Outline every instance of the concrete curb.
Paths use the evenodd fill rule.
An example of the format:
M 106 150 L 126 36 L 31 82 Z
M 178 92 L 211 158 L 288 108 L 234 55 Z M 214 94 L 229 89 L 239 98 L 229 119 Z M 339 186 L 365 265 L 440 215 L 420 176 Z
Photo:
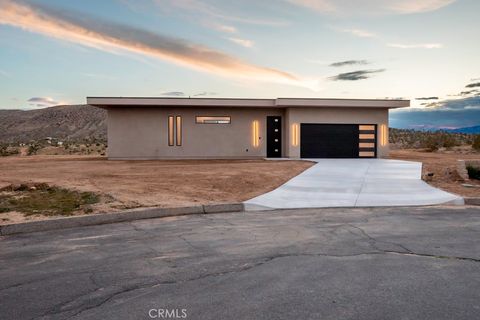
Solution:
M 226 212 L 240 212 L 244 211 L 244 205 L 241 203 L 233 203 L 229 204 L 219 204 L 201 205 L 188 207 L 166 208 L 142 208 L 116 213 L 106 213 L 60 218 L 49 220 L 27 222 L 0 226 L 0 236 L 24 233 L 30 233 L 34 232 L 69 228 L 113 223 L 155 218 L 179 216 L 183 215 L 204 214 L 210 214 Z
M 465 197 L 464 199 L 465 205 L 471 205 L 480 206 L 480 197 Z

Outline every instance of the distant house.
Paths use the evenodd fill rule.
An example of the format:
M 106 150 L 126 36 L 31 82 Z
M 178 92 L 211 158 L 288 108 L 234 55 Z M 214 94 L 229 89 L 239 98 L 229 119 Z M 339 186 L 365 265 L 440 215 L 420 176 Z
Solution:
M 96 97 L 87 97 L 87 104 L 107 109 L 108 119 L 108 159 L 154 159 L 205 158 L 364 158 L 385 157 L 388 153 L 388 109 L 407 107 L 411 104 L 408 100 L 342 99 L 293 99 L 289 98 L 267 99 L 156 98 Z

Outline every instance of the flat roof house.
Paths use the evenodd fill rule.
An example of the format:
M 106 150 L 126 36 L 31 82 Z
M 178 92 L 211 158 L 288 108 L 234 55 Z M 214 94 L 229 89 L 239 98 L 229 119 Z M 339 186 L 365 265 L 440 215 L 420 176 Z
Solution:
M 106 109 L 108 114 L 108 159 L 167 159 L 190 158 L 274 158 L 278 157 L 295 158 L 366 158 L 385 157 L 388 153 L 388 109 L 407 107 L 411 104 L 408 100 L 342 99 L 305 99 L 301 98 L 253 99 L 167 98 L 102 97 L 87 97 L 88 104 Z

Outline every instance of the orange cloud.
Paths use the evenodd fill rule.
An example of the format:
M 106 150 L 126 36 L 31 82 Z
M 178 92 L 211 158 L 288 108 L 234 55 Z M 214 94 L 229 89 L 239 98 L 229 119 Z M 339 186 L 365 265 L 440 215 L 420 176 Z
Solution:
M 283 71 L 255 65 L 210 48 L 183 40 L 154 33 L 144 30 L 123 25 L 102 22 L 82 15 L 81 19 L 69 14 L 59 12 L 47 7 L 36 5 L 28 5 L 17 1 L 5 0 L 0 0 L 0 24 L 14 26 L 28 31 L 94 48 L 101 50 L 119 54 L 129 52 L 153 57 L 172 62 L 179 65 L 223 76 L 244 79 L 265 81 L 307 87 L 314 89 L 317 84 L 313 81 L 307 81 Z

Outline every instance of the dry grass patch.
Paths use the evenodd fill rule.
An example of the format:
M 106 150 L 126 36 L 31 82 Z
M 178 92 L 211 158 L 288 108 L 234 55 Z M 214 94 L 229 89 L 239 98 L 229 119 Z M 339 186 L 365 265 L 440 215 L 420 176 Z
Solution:
M 92 212 L 94 210 L 89 206 L 99 202 L 99 196 L 91 192 L 80 192 L 54 186 L 50 186 L 41 182 L 40 184 L 29 185 L 25 184 L 7 186 L 0 191 L 0 213 L 11 212 L 18 212 L 22 213 L 26 216 L 33 215 L 39 215 L 52 216 L 57 215 L 68 216 L 77 212 L 86 213 Z

